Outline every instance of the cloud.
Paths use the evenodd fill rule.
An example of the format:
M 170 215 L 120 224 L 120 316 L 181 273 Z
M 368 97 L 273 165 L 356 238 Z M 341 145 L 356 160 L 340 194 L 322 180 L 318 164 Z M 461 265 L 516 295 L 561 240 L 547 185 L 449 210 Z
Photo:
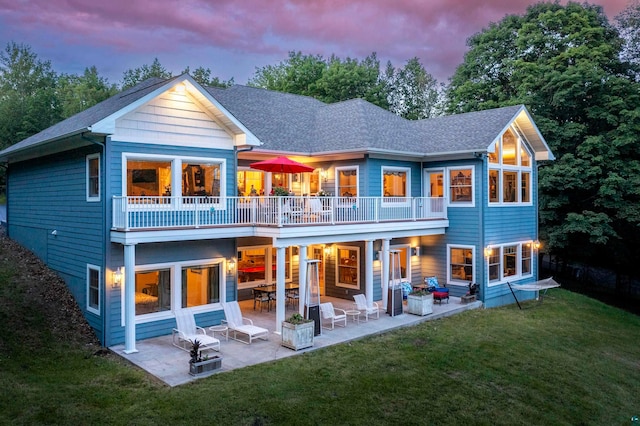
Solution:
M 192 58 L 191 65 L 208 67 L 206 60 L 219 63 L 206 55 L 225 53 L 226 60 L 245 63 L 252 57 L 254 68 L 285 60 L 288 51 L 301 51 L 306 54 L 336 55 L 343 58 L 348 56 L 362 58 L 375 51 L 379 58 L 392 61 L 395 66 L 401 66 L 412 57 L 418 57 L 428 71 L 441 81 L 450 76 L 457 65 L 462 62 L 467 38 L 508 14 L 523 14 L 532 0 L 429 0 L 232 0 L 112 0 L 108 1 L 50 0 L 43 2 L 35 0 L 0 0 L 0 40 L 15 41 L 45 47 L 47 52 L 59 52 L 57 56 L 75 57 L 79 62 L 88 49 L 103 52 L 112 62 L 132 58 L 146 58 L 136 66 L 146 62 L 150 56 Z M 626 0 L 606 0 L 605 10 L 611 17 L 626 6 Z

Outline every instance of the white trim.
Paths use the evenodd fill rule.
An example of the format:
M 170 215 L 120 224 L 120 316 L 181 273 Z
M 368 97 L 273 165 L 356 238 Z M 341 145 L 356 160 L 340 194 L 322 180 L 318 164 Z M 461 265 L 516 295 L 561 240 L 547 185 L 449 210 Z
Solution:
M 498 255 L 499 279 L 496 281 L 490 281 L 489 258 L 485 256 L 487 287 L 492 287 L 505 284 L 509 281 L 510 282 L 532 277 L 534 270 L 534 259 L 536 254 L 535 249 L 533 246 L 533 240 L 524 240 L 490 245 L 493 251 L 498 250 Z M 506 277 L 503 276 L 504 269 L 503 259 L 504 260 L 503 248 L 507 246 L 517 246 L 516 259 L 516 274 Z M 530 273 L 526 274 L 522 274 L 522 246 L 526 244 L 531 244 L 531 255 L 530 260 L 531 262 Z
M 380 176 L 381 192 L 382 198 L 381 207 L 388 207 L 409 206 L 411 202 L 411 196 L 412 198 L 411 189 L 411 174 L 412 170 L 410 167 L 388 166 L 381 166 Z M 397 196 L 391 196 L 389 201 L 385 200 L 384 189 L 384 177 L 385 171 L 393 171 L 402 172 L 406 173 L 405 192 L 405 197 Z M 400 201 L 397 199 L 401 199 L 404 198 L 404 201 Z
M 488 207 L 532 206 L 533 202 L 534 160 L 534 155 L 518 129 L 512 124 L 501 133 L 499 138 L 490 145 L 489 152 L 493 146 L 495 152 L 495 144 L 499 143 L 499 159 L 498 163 L 492 163 L 487 160 L 487 203 Z M 516 137 L 516 153 L 517 165 L 507 165 L 503 164 L 503 157 L 504 153 L 502 141 L 504 134 L 510 129 Z M 515 172 L 517 186 L 515 190 L 516 197 L 516 201 L 512 202 L 504 202 L 504 172 Z M 490 178 L 491 171 L 498 171 L 497 189 L 498 201 L 491 201 L 490 190 L 491 183 Z M 522 172 L 529 173 L 529 202 L 522 202 Z M 529 166 L 522 166 L 521 151 L 523 148 L 529 156 Z
M 101 267 L 91 264 L 87 264 L 86 271 L 86 309 L 87 311 L 97 315 L 100 315 L 102 297 L 101 296 L 102 284 L 103 280 L 102 278 Z M 97 307 L 91 307 L 90 303 L 91 281 L 91 271 L 96 271 L 98 278 L 97 288 L 96 288 L 98 300 Z
M 171 163 L 171 178 L 172 198 L 182 198 L 182 164 L 186 162 L 193 163 L 197 162 L 201 164 L 215 164 L 219 166 L 220 170 L 220 196 L 210 196 L 218 200 L 209 204 L 219 209 L 226 209 L 227 185 L 227 160 L 223 158 L 213 157 L 201 157 L 191 156 L 142 154 L 131 152 L 123 152 L 121 155 L 122 162 L 121 173 L 121 194 L 128 196 L 127 189 L 127 180 L 128 162 L 133 160 L 148 161 L 167 161 Z M 137 205 L 133 204 L 128 207 L 134 210 Z M 175 194 L 176 190 L 174 188 L 179 188 L 179 194 Z M 175 208 L 175 206 L 168 206 L 167 208 Z
M 101 199 L 101 185 L 102 181 L 101 174 L 100 153 L 94 153 L 86 156 L 86 170 L 85 168 L 86 176 L 85 182 L 86 188 L 86 202 L 99 202 Z M 89 163 L 95 159 L 97 159 L 98 167 L 97 180 L 98 178 L 98 196 L 90 196 L 90 177 L 91 179 Z
M 360 276 L 361 278 L 360 269 L 360 247 L 354 246 L 336 245 L 335 260 L 336 264 L 335 273 L 335 283 L 336 287 L 346 288 L 351 289 L 360 290 Z M 344 283 L 340 282 L 339 277 L 339 270 L 341 265 L 339 263 L 339 256 L 338 254 L 340 249 L 356 251 L 356 280 L 357 280 L 356 284 L 352 284 Z
M 411 244 L 396 244 L 394 245 L 390 245 L 390 250 L 406 250 L 406 256 L 405 273 L 406 277 L 400 277 L 411 281 L 412 274 L 411 273 L 411 252 L 412 248 Z
M 336 197 L 340 197 L 344 196 L 339 192 L 339 171 L 354 170 L 355 168 L 356 174 L 356 194 L 351 196 L 356 198 L 360 196 L 360 188 L 359 186 L 360 182 L 359 169 L 359 165 L 352 165 L 350 166 L 345 166 L 335 167 L 334 171 L 335 175 L 334 182 L 334 193 Z
M 461 165 L 457 166 L 447 167 L 444 170 L 443 180 L 446 179 L 445 192 L 447 200 L 447 206 L 450 207 L 463 207 L 461 208 L 475 207 L 476 191 L 475 165 L 472 164 L 468 165 Z M 451 172 L 456 170 L 460 171 L 465 170 L 471 170 L 471 201 L 452 201 L 451 190 Z
M 226 259 L 223 257 L 200 259 L 177 262 L 167 262 L 151 264 L 136 265 L 133 273 L 145 272 L 169 269 L 171 278 L 171 301 L 169 310 L 139 315 L 135 315 L 135 323 L 140 324 L 158 321 L 160 320 L 174 318 L 176 310 L 182 309 L 182 268 L 192 266 L 206 266 L 220 265 L 220 301 L 226 301 Z M 195 306 L 190 309 L 195 313 L 211 312 L 213 311 L 222 310 L 222 304 L 219 302 Z M 121 290 L 121 294 L 122 316 L 121 321 L 124 326 L 124 290 Z
M 468 286 L 469 282 L 476 282 L 476 246 L 472 245 L 456 244 L 447 244 L 446 257 L 447 261 L 446 265 L 447 269 L 446 279 L 447 285 L 462 286 Z M 451 277 L 451 249 L 472 249 L 472 279 L 468 280 L 461 281 L 459 280 L 453 281 Z

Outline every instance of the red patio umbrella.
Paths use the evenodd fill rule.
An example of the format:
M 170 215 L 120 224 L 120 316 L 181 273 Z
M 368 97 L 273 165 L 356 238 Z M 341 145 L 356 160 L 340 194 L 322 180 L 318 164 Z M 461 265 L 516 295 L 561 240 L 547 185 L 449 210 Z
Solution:
M 290 159 L 284 156 L 275 158 L 250 164 L 250 167 L 259 170 L 277 173 L 294 173 L 313 172 L 314 168 Z

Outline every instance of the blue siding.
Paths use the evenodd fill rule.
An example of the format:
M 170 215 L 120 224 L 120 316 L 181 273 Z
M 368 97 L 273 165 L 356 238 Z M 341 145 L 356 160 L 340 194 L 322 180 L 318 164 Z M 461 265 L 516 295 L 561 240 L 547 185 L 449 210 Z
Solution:
M 11 203 L 8 220 L 10 237 L 31 250 L 64 279 L 91 326 L 95 329 L 97 334 L 101 336 L 103 326 L 101 316 L 86 311 L 86 268 L 88 263 L 99 266 L 104 270 L 104 233 L 102 225 L 105 221 L 104 212 L 104 193 L 100 202 L 86 202 L 86 155 L 100 151 L 99 146 L 93 145 L 88 147 L 30 161 L 13 164 L 9 167 L 7 192 Z M 103 308 L 105 294 L 101 294 Z M 57 235 L 52 235 L 53 230 L 57 230 Z

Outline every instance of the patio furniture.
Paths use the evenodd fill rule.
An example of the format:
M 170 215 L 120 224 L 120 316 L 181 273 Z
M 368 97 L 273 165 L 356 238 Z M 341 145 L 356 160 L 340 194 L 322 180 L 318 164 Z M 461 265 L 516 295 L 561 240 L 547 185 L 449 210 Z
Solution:
M 347 318 L 346 311 L 339 308 L 335 308 L 331 302 L 320 303 L 320 308 L 322 315 L 322 320 L 331 320 L 331 329 L 335 329 L 335 325 L 341 325 L 338 323 L 343 323 L 345 328 L 347 324 Z M 337 314 L 336 311 L 342 312 L 341 314 Z
M 315 197 L 310 197 L 307 201 L 305 208 L 305 212 L 309 222 L 325 222 L 329 223 L 332 222 L 333 210 L 330 208 L 325 209 L 322 202 L 319 198 Z
M 442 301 L 446 299 L 448 305 L 449 301 L 449 293 L 447 292 L 437 291 L 432 292 L 434 302 L 438 301 L 437 302 L 442 305 Z
M 358 310 L 353 309 L 351 310 L 345 310 L 346 315 L 351 317 L 353 322 L 357 322 L 358 323 L 360 322 L 360 318 L 361 312 Z
M 268 304 L 266 305 L 269 312 L 272 299 L 271 297 L 271 293 L 262 291 L 258 288 L 252 289 L 253 293 L 254 304 L 253 308 L 255 311 L 257 302 L 260 306 L 260 311 L 262 312 L 264 304 Z
M 232 301 L 230 302 L 222 303 L 225 314 L 225 318 L 222 322 L 228 326 L 228 336 L 232 331 L 234 336 L 230 338 L 246 344 L 251 344 L 253 340 L 259 338 L 264 340 L 268 340 L 269 331 L 267 329 L 253 325 L 253 321 L 247 318 L 243 318 L 239 305 L 237 301 Z M 248 342 L 237 337 L 238 333 L 246 335 L 248 339 Z
M 366 298 L 364 294 L 357 294 L 353 296 L 355 301 L 356 309 L 362 312 L 365 316 L 365 320 L 368 321 L 368 317 L 374 315 L 377 320 L 379 317 L 379 307 L 376 302 L 372 302 L 372 305 L 368 305 Z
M 172 336 L 172 341 L 173 345 L 183 350 L 190 351 L 192 343 L 197 339 L 200 343 L 200 349 L 205 350 L 212 349 L 220 352 L 220 341 L 216 338 L 207 334 L 205 329 L 196 325 L 194 316 L 190 309 L 186 308 L 175 311 L 175 315 L 177 327 L 173 329 Z

